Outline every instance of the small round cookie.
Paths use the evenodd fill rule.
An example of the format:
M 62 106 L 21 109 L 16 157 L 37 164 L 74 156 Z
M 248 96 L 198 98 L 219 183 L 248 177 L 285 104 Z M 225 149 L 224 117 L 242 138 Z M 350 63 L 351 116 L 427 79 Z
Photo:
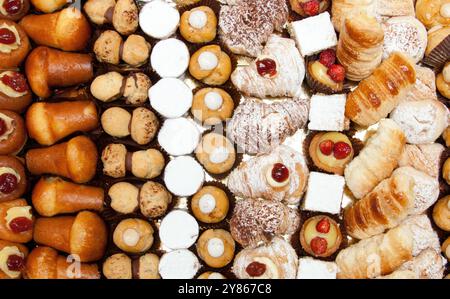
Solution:
M 233 166 L 235 162 L 236 158 L 236 152 L 234 147 L 232 143 L 225 137 L 219 134 L 215 133 L 211 133 L 204 135 L 200 143 L 195 150 L 196 156 L 199 161 L 204 167 L 207 171 L 213 174 L 222 174 L 230 170 Z
M 225 266 L 230 263 L 233 259 L 235 250 L 235 242 L 229 232 L 225 230 L 221 229 L 209 229 L 202 234 L 199 238 L 196 246 L 199 257 L 209 266 L 215 268 L 220 268 Z
M 192 105 L 191 111 L 194 117 L 195 118 L 205 125 L 216 125 L 231 118 L 235 107 L 234 102 L 232 98 L 227 92 L 222 89 L 218 88 L 213 88 L 207 87 L 199 90 L 195 93 Z
M 183 13 L 181 17 L 180 28 L 180 32 L 184 39 L 192 43 L 206 43 L 210 42 L 215 39 L 217 30 L 217 18 L 214 12 L 210 7 L 206 6 L 200 6 L 192 9 Z
M 113 255 L 109 257 L 104 261 L 102 269 L 103 269 L 103 275 L 108 279 L 132 279 L 133 275 L 132 270 L 132 261 L 126 254 L 122 253 L 118 253 Z
M 205 179 L 205 174 L 203 169 L 199 163 L 193 158 L 188 156 L 181 156 L 175 158 L 168 163 L 165 169 L 164 176 L 164 181 L 166 186 L 170 192 L 178 196 L 191 196 L 199 190 L 203 184 Z
M 225 279 L 227 278 L 223 275 L 221 273 L 208 271 L 209 272 L 205 272 L 198 276 L 198 279 Z
M 158 75 L 163 78 L 173 77 L 174 78 L 179 77 L 184 74 L 187 69 L 189 65 L 189 61 L 190 57 L 189 51 L 186 45 L 181 41 L 175 38 L 170 38 L 163 40 L 159 41 L 155 46 L 151 54 L 151 65 Z
M 205 186 L 192 197 L 191 202 L 191 208 L 195 217 L 200 221 L 206 223 L 217 223 L 221 221 L 225 218 L 228 213 L 229 209 L 229 201 L 228 197 L 225 192 L 221 189 L 217 187 L 213 186 Z
M 186 118 L 177 118 L 173 119 L 166 119 L 158 135 L 158 141 L 161 146 L 169 155 L 178 156 L 191 154 L 195 149 L 198 145 L 200 140 L 201 135 L 199 130 L 194 122 Z
M 450 230 L 450 195 L 448 195 L 438 200 L 434 207 L 433 212 L 433 219 L 436 225 L 443 230 L 449 232 Z
M 193 245 L 197 239 L 199 232 L 199 226 L 195 218 L 185 211 L 181 210 L 174 210 L 166 215 L 161 222 L 159 230 L 159 236 L 162 244 L 167 247 L 171 249 L 186 249 Z
M 448 99 L 450 99 L 450 61 L 445 64 L 445 65 L 441 73 L 438 74 L 436 78 L 436 86 L 438 90 L 441 94 L 442 95 Z
M 118 182 L 111 186 L 108 192 L 108 196 L 110 197 L 111 201 L 110 205 L 112 209 L 119 213 L 128 214 L 135 212 L 139 206 L 139 202 L 138 198 L 140 193 L 139 188 L 130 183 L 126 182 Z
M 134 34 L 129 36 L 123 44 L 121 51 L 122 60 L 127 64 L 134 67 L 138 67 L 141 66 L 147 62 L 150 55 L 151 46 L 145 39 L 145 38 L 139 35 Z
M 25 123 L 20 115 L 14 112 L 6 110 L 0 110 L 0 155 L 15 154 L 19 152 L 23 147 L 26 141 L 27 135 L 25 127 Z
M 141 253 L 146 251 L 152 246 L 154 238 L 153 237 L 153 233 L 154 231 L 151 225 L 147 222 L 141 219 L 133 218 L 128 218 L 130 219 L 125 219 L 120 222 L 115 229 L 113 235 L 113 240 L 114 244 L 122 250 L 126 252 L 135 253 Z
M 198 259 L 195 254 L 190 251 L 186 249 L 181 249 L 165 253 L 161 258 L 159 264 L 159 273 L 163 279 L 191 279 L 194 277 L 201 267 L 200 263 Z
M 169 118 L 177 118 L 182 116 L 191 108 L 193 97 L 192 91 L 182 80 L 175 78 L 163 78 L 149 89 L 149 97 L 151 106 L 160 114 L 164 117 Z
M 144 5 L 140 12 L 139 17 L 139 24 L 141 28 L 145 33 L 151 37 L 158 39 L 164 39 L 169 37 L 175 33 L 178 27 L 180 20 L 180 15 L 177 9 L 166 1 L 159 0 L 155 0 L 148 3 Z
M 156 182 L 148 181 L 141 188 L 139 195 L 139 204 L 141 213 L 146 217 L 152 218 L 156 218 L 162 216 L 168 209 L 169 205 L 172 201 L 172 196 L 167 190 L 164 186 Z
M 216 45 L 209 45 L 201 48 L 192 55 L 189 65 L 189 72 L 195 79 L 199 80 L 208 85 L 222 85 L 229 80 L 232 70 L 231 60 L 227 53 L 223 52 L 220 46 Z

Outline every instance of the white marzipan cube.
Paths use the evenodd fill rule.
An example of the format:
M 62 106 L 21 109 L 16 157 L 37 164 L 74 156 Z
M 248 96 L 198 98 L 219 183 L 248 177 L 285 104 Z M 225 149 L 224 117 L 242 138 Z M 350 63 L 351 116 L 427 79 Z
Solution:
M 345 114 L 346 96 L 345 94 L 329 95 L 322 95 L 316 94 L 311 97 L 310 105 L 309 118 L 309 122 L 308 127 L 310 130 L 325 131 L 343 131 L 346 125 Z
M 343 176 L 315 172 L 311 172 L 309 176 L 307 191 L 303 206 L 303 210 L 322 212 L 333 214 L 339 214 L 341 210 L 341 206 L 344 188 L 345 184 L 345 180 Z
M 336 279 L 337 270 L 337 266 L 335 262 L 327 262 L 319 260 L 314 259 L 310 257 L 299 258 L 299 265 L 297 275 L 297 279 Z

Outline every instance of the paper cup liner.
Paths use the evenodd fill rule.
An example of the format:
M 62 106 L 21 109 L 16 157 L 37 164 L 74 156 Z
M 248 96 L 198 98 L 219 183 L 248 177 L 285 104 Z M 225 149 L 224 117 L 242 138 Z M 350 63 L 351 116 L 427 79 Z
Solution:
M 422 62 L 427 65 L 431 67 L 435 70 L 440 70 L 447 61 L 449 61 L 450 57 L 450 35 L 449 35 L 440 43 L 424 58 Z

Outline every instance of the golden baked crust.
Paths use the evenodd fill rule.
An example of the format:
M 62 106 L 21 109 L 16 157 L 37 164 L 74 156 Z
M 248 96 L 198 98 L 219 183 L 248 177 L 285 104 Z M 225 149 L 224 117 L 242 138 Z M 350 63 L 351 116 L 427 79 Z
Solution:
M 198 256 L 209 266 L 215 268 L 220 268 L 225 266 L 233 260 L 235 248 L 235 242 L 229 232 L 222 229 L 209 229 L 202 234 L 199 238 L 196 245 Z M 223 242 L 224 248 L 223 254 L 218 257 L 215 257 L 211 255 L 208 249 L 208 242 L 214 238 L 218 238 Z
M 138 201 L 139 193 L 139 188 L 138 188 L 130 183 L 126 182 L 118 182 L 112 186 L 108 191 L 108 196 L 110 197 L 111 201 L 110 205 L 113 210 L 120 213 L 127 214 L 132 213 L 138 209 L 139 205 L 139 199 Z
M 123 35 L 128 35 L 136 31 L 139 25 L 138 8 L 134 0 L 117 0 L 114 10 L 112 18 L 112 22 L 114 27 L 117 31 Z
M 442 9 L 443 11 L 442 5 L 450 3 L 446 0 L 417 0 L 416 5 L 416 18 L 424 24 L 427 29 L 430 29 L 435 26 L 440 25 L 446 26 L 450 24 L 450 18 L 442 15 Z M 448 6 L 447 10 L 450 9 Z
M 215 133 L 209 133 L 203 137 L 200 143 L 195 151 L 196 156 L 199 161 L 205 168 L 209 172 L 215 174 L 222 174 L 230 170 L 233 166 L 235 162 L 236 158 L 236 153 L 233 144 L 225 137 L 219 134 Z M 227 156 L 224 161 L 218 160 L 217 163 L 211 160 L 215 159 L 213 156 L 215 150 L 219 150 L 222 155 L 226 150 Z
M 160 278 L 159 271 L 158 266 L 159 268 L 159 258 L 157 255 L 153 254 L 146 254 L 138 258 L 137 264 L 136 275 L 139 279 L 158 279 Z
M 224 90 L 219 88 L 215 88 L 207 87 L 208 88 L 203 88 L 196 92 L 194 96 L 191 111 L 194 117 L 201 122 L 206 125 L 215 125 L 220 123 L 220 122 L 228 120 L 232 115 L 235 107 L 234 102 L 230 95 Z M 216 110 L 209 109 L 205 102 L 205 96 L 211 92 L 218 93 L 221 97 L 223 102 L 220 108 Z
M 228 213 L 229 207 L 229 199 L 225 192 L 221 189 L 217 187 L 211 186 L 205 186 L 196 193 L 191 200 L 191 206 L 194 216 L 200 221 L 206 223 L 217 223 L 221 221 L 225 218 Z M 199 206 L 199 202 L 202 197 L 207 194 L 213 196 L 215 200 L 215 206 L 212 212 L 206 214 L 202 212 Z
M 120 61 L 120 49 L 123 42 L 122 38 L 118 32 L 111 30 L 105 30 L 99 37 L 95 42 L 93 50 L 96 56 L 98 61 L 117 65 Z
M 183 13 L 181 17 L 180 24 L 180 32 L 183 37 L 188 41 L 194 43 L 206 43 L 210 42 L 215 39 L 216 35 L 217 27 L 217 18 L 213 10 L 207 6 L 200 6 L 192 9 Z M 207 18 L 206 24 L 201 28 L 196 28 L 191 25 L 189 19 L 192 13 L 197 11 L 201 11 L 205 13 Z
M 326 257 L 330 256 L 336 252 L 339 248 L 342 240 L 342 235 L 338 224 L 334 220 L 327 216 L 314 216 L 305 221 L 300 232 L 300 240 L 302 248 L 309 254 L 318 257 Z M 316 253 L 312 248 L 311 242 L 315 237 L 319 237 L 327 241 L 326 250 L 322 253 Z M 322 220 L 326 220 L 330 223 L 329 233 L 321 233 L 315 229 L 317 224 Z
M 110 144 L 103 150 L 101 159 L 103 163 L 103 173 L 107 175 L 115 178 L 124 177 L 126 172 L 126 160 L 127 150 L 124 144 Z
M 132 155 L 131 171 L 136 177 L 150 179 L 154 178 L 160 175 L 165 165 L 165 161 L 164 157 L 161 152 L 155 149 L 150 149 L 143 151 L 145 150 L 134 152 Z
M 450 195 L 448 195 L 438 200 L 438 201 L 435 205 L 433 211 L 433 219 L 437 226 L 446 231 L 450 231 Z
M 147 251 L 152 245 L 154 240 L 153 235 L 154 231 L 152 227 L 148 222 L 141 219 L 135 218 L 130 218 L 121 221 L 117 226 L 114 231 L 113 236 L 113 240 L 114 244 L 122 250 L 126 252 L 135 253 L 139 253 Z M 133 245 L 125 243 L 124 237 L 130 230 L 138 234 L 138 238 L 137 242 Z
M 155 136 L 158 130 L 159 126 L 159 121 L 155 114 L 150 110 L 144 107 L 140 107 L 133 110 L 130 126 L 130 130 L 131 138 L 137 143 L 141 145 L 147 144 L 151 142 Z
M 7 241 L 21 243 L 26 243 L 31 241 L 33 233 L 33 229 L 28 230 L 24 232 L 18 233 L 14 233 L 8 226 L 6 219 L 7 214 L 9 209 L 16 207 L 22 207 L 29 206 L 25 199 L 16 199 L 14 200 L 0 203 L 0 239 Z M 31 219 L 34 221 L 34 218 Z M 31 209 L 30 212 L 31 214 Z
M 450 35 L 450 26 L 436 26 L 428 31 L 428 40 L 427 47 L 425 53 L 426 56 L 428 56 L 445 38 Z
M 26 260 L 28 253 L 28 248 L 25 246 L 21 244 L 11 242 L 2 240 L 0 240 L 0 250 L 1 250 L 5 247 L 17 247 L 17 248 L 23 255 Z M 0 271 L 0 279 L 9 279 L 12 278 L 1 270 Z M 25 268 L 22 272 L 22 274 L 25 274 Z
M 201 81 L 206 84 L 211 85 L 221 85 L 225 83 L 230 77 L 232 69 L 231 60 L 227 53 L 223 52 L 219 45 L 209 45 L 201 48 L 193 54 L 190 60 L 189 67 L 189 71 L 192 76 L 196 79 Z M 200 55 L 205 52 L 209 52 L 213 54 L 217 57 L 218 62 L 216 67 L 210 70 L 204 70 L 200 67 L 199 60 Z
M 448 158 L 444 164 L 443 166 L 442 173 L 444 179 L 450 186 L 450 158 Z
M 145 39 L 145 38 L 139 35 L 133 35 L 135 34 L 129 36 L 123 44 L 122 53 L 122 60 L 126 63 L 133 67 L 137 67 L 141 66 L 147 62 L 150 55 L 151 46 Z
M 17 154 L 23 147 L 27 139 L 27 135 L 25 127 L 25 123 L 20 115 L 12 111 L 4 110 L 0 110 L 0 119 L 4 121 L 7 125 L 7 130 L 4 135 L 0 135 L 0 155 Z
M 16 43 L 20 41 L 20 45 L 15 49 L 8 53 L 0 50 L 0 65 L 2 69 L 13 69 L 20 65 L 27 55 L 30 50 L 31 50 L 31 46 L 28 38 L 25 32 L 22 27 L 18 24 L 12 21 L 5 19 L 0 19 L 0 28 L 9 27 L 15 28 L 18 34 L 18 40 Z
M 142 214 L 146 217 L 154 218 L 162 216 L 167 210 L 172 200 L 172 196 L 167 190 L 164 186 L 156 182 L 148 181 L 141 188 L 139 195 L 140 210 Z

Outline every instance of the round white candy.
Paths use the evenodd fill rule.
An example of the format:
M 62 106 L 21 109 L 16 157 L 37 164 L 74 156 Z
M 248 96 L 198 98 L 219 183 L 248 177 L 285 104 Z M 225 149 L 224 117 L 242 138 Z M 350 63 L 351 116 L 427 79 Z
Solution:
M 199 208 L 202 213 L 207 214 L 211 213 L 215 208 L 216 206 L 216 201 L 214 197 L 210 194 L 204 194 L 199 200 Z
M 215 258 L 217 258 L 223 255 L 224 251 L 224 244 L 221 238 L 213 238 L 208 241 L 207 246 L 208 251 L 209 255 Z
M 209 159 L 211 163 L 217 164 L 225 162 L 228 159 L 229 155 L 227 148 L 223 147 L 218 147 L 214 149 L 213 149 L 209 156 Z
M 180 20 L 180 15 L 177 9 L 168 3 L 164 1 L 156 0 L 146 4 L 141 10 L 139 16 L 139 23 L 142 30 L 148 35 L 154 38 L 158 39 L 162 39 L 167 38 L 175 33 L 178 27 Z
M 198 259 L 191 251 L 184 249 L 181 250 L 177 250 L 166 253 L 160 259 L 158 268 L 160 274 L 163 279 L 192 279 L 201 267 Z
M 218 64 L 218 57 L 213 53 L 208 51 L 204 51 L 206 52 L 203 52 L 199 55 L 198 60 L 199 65 L 202 70 L 212 70 L 216 68 Z
M 180 196 L 190 196 L 196 193 L 201 187 L 204 181 L 205 177 L 204 171 L 200 164 L 193 158 L 188 156 L 180 156 L 170 161 L 167 165 L 165 169 L 164 176 L 164 181 L 168 189 L 174 194 Z
M 174 38 L 164 40 L 160 41 L 155 45 L 151 54 L 151 65 L 154 70 L 163 78 L 172 77 L 179 77 L 184 74 L 187 69 L 189 65 L 190 56 L 189 51 L 187 47 L 183 42 L 179 40 Z
M 128 229 L 124 231 L 122 238 L 125 244 L 129 246 L 135 246 L 139 241 L 140 237 L 138 232 L 134 229 Z
M 174 210 L 165 216 L 161 223 L 159 230 L 159 234 L 162 244 L 167 247 L 171 249 L 184 249 L 188 248 L 194 244 L 197 239 L 199 232 L 199 227 L 197 222 L 193 216 L 186 212 L 181 210 Z
M 158 135 L 158 142 L 167 153 L 174 156 L 186 155 L 192 153 L 197 146 L 200 140 L 200 132 L 194 122 L 189 120 L 185 118 L 177 118 L 175 119 L 167 119 L 164 123 Z
M 177 118 L 183 115 L 191 108 L 193 97 L 192 90 L 181 80 L 174 78 L 164 78 L 159 81 L 149 89 L 149 98 L 151 106 L 159 113 L 166 118 Z
M 205 96 L 204 98 L 204 102 L 208 109 L 213 111 L 217 110 L 221 108 L 223 104 L 223 99 L 221 95 L 219 93 L 215 92 L 208 92 Z
M 189 16 L 189 23 L 193 28 L 200 29 L 204 27 L 206 25 L 207 21 L 207 16 L 205 12 L 200 10 L 198 10 L 191 12 L 191 14 Z

